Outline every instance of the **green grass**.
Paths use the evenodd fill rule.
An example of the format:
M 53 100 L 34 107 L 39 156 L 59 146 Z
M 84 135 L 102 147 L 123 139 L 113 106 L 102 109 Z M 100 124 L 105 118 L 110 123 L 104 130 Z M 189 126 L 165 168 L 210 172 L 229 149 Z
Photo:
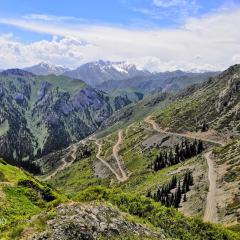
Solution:
M 238 139 L 237 139 L 232 142 L 226 145 L 226 146 L 215 148 L 213 152 L 215 156 L 216 160 L 216 161 L 218 165 L 227 164 L 227 170 L 225 174 L 224 175 L 224 180 L 227 182 L 234 182 L 239 180 L 240 179 L 239 175 L 240 167 L 239 168 L 240 160 L 239 152 L 240 140 Z
M 0 171 L 5 174 L 4 175 L 8 182 L 9 182 L 13 184 L 17 184 L 18 181 L 24 179 L 29 179 L 29 177 L 26 173 L 22 171 L 18 168 L 14 166 L 8 165 L 10 164 L 5 164 L 0 161 Z
M 112 150 L 114 145 L 115 145 L 118 140 L 118 132 L 114 132 L 114 133 L 110 135 L 103 139 L 102 143 L 101 156 L 103 156 L 106 158 L 112 157 L 111 156 L 113 152 Z
M 239 209 L 240 207 L 240 194 L 239 196 L 235 195 L 235 196 L 232 203 L 230 205 L 229 203 L 227 207 L 229 211 L 236 210 L 234 209 Z
M 94 154 L 93 156 L 89 158 L 81 159 L 73 164 L 68 168 L 61 172 L 55 177 L 49 181 L 49 182 L 53 187 L 62 192 L 70 196 L 74 196 L 76 193 L 81 191 L 85 189 L 90 186 L 93 186 L 104 185 L 108 186 L 109 184 L 110 179 L 103 179 L 97 178 L 94 174 L 93 166 L 93 162 L 95 158 Z
M 227 182 L 233 182 L 239 179 L 239 177 L 240 167 L 237 167 L 233 169 L 231 169 L 231 166 L 229 170 L 224 176 L 224 180 Z
M 130 124 L 134 123 L 138 123 L 142 121 L 147 116 L 153 113 L 157 110 L 162 109 L 169 105 L 172 101 L 171 100 L 168 96 L 161 93 L 160 93 L 155 94 L 150 96 L 147 96 L 141 101 L 135 104 L 131 104 L 123 108 L 116 112 L 110 117 L 108 125 L 102 129 L 98 132 L 96 133 L 97 137 L 101 138 L 113 133 L 118 130 L 121 129 L 128 127 Z
M 33 216 L 38 214 L 47 209 L 51 209 L 59 203 L 65 201 L 66 197 L 56 192 L 51 190 L 46 184 L 43 184 L 35 179 L 29 174 L 23 171 L 16 167 L 6 164 L 2 161 L 0 161 L 0 171 L 4 176 L 4 183 L 0 181 L 0 193 L 1 197 L 0 206 L 0 218 L 6 220 L 6 224 L 0 224 L 0 235 L 1 239 L 18 239 L 23 229 L 27 227 L 30 223 Z M 54 200 L 50 201 L 46 201 L 46 199 L 42 196 L 52 196 Z
M 216 114 L 217 116 L 216 110 L 212 111 L 215 106 L 213 101 L 218 98 L 218 94 L 224 86 L 220 83 L 216 83 L 218 84 L 213 84 L 207 87 L 200 89 L 190 96 L 186 96 L 176 101 L 165 108 L 161 110 L 161 109 L 155 112 L 156 119 L 159 124 L 163 127 L 169 127 L 174 129 L 195 131 L 197 127 L 200 128 L 203 122 L 207 117 L 207 122 L 210 122 L 215 119 L 216 121 Z
M 79 80 L 75 80 L 65 76 L 61 76 L 49 75 L 47 76 L 38 76 L 35 81 L 35 84 L 32 93 L 32 97 L 30 98 L 34 99 L 34 102 L 37 98 L 37 93 L 42 83 L 48 81 L 52 86 L 60 88 L 59 89 L 59 91 L 63 91 L 63 90 L 70 93 L 71 95 L 72 96 L 81 89 L 85 87 L 86 87 L 86 85 L 83 81 Z
M 240 234 L 240 224 L 235 224 L 237 225 L 230 226 L 229 229 L 233 231 L 239 232 Z

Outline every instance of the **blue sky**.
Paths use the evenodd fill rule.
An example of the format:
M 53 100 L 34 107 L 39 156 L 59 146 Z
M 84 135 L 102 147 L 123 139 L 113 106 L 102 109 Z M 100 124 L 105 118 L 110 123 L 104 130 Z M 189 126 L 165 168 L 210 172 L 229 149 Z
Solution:
M 194 16 L 200 16 L 216 10 L 220 7 L 224 6 L 227 3 L 236 3 L 239 1 L 223 0 L 154 0 L 93 0 L 84 1 L 74 0 L 25 0 L 1 0 L 0 16 L 5 17 L 19 17 L 30 14 L 39 14 L 59 16 L 69 16 L 83 19 L 89 22 L 122 25 L 128 26 L 127 25 L 139 27 L 142 26 L 139 23 L 151 24 L 157 26 L 171 27 L 181 23 L 185 17 Z M 172 6 L 164 6 L 163 2 L 173 2 Z M 9 28 L 5 28 L 6 31 Z
M 1 0 L 0 15 L 0 44 L 8 46 L 5 50 L 5 59 L 0 60 L 0 68 L 4 67 L 33 64 L 43 61 L 75 67 L 87 61 L 101 59 L 134 61 L 144 67 L 157 71 L 160 65 L 165 65 L 164 69 L 179 68 L 184 68 L 184 64 L 193 62 L 192 68 L 202 67 L 215 68 L 224 67 L 232 61 L 223 62 L 223 55 L 220 61 L 214 64 L 219 54 L 218 52 L 223 45 L 214 50 L 215 57 L 201 57 L 202 52 L 193 49 L 202 46 L 204 54 L 216 40 L 211 31 L 206 32 L 203 26 L 213 28 L 217 35 L 222 21 L 227 22 L 227 26 L 224 25 L 222 31 L 230 26 L 234 27 L 234 21 L 238 20 L 240 0 L 100 0 L 90 0 L 86 1 L 72 0 Z M 238 39 L 233 32 L 230 46 L 224 45 L 224 49 L 231 54 L 235 51 L 232 46 Z M 180 64 L 180 54 L 184 51 L 193 58 L 187 58 Z M 188 44 L 187 37 L 195 41 L 191 52 L 186 48 Z M 205 36 L 201 43 L 196 39 L 198 34 Z M 172 38 L 180 38 L 175 44 Z M 18 58 L 24 58 L 24 60 L 18 63 Z M 148 46 L 145 41 L 154 43 Z M 211 42 L 207 47 L 207 38 Z M 30 55 L 27 49 L 34 51 Z M 144 48 L 143 54 L 138 53 Z M 189 30 L 196 34 L 189 34 Z M 120 49 L 115 49 L 117 45 Z M 69 50 L 65 50 L 69 46 Z

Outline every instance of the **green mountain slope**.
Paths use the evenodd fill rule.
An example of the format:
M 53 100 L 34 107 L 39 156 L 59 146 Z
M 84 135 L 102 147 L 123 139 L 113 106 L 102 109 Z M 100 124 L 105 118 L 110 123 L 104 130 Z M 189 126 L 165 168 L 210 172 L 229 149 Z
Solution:
M 40 157 L 49 153 L 66 147 L 70 144 L 84 138 L 98 129 L 102 122 L 111 116 L 113 112 L 132 102 L 127 98 L 119 96 L 111 97 L 104 93 L 87 86 L 84 82 L 63 76 L 47 75 L 49 76 L 36 76 L 30 73 L 16 69 L 4 71 L 0 75 L 0 104 L 1 108 L 0 115 L 0 152 L 2 157 L 15 164 L 19 164 L 31 171 L 36 173 L 40 170 L 28 161 Z
M 197 219 L 193 219 L 185 217 L 174 209 L 165 207 L 146 197 L 134 194 L 127 194 L 118 189 L 112 190 L 101 187 L 92 187 L 83 191 L 78 192 L 71 201 L 52 190 L 46 185 L 35 179 L 25 172 L 17 168 L 7 164 L 1 159 L 0 167 L 1 181 L 0 180 L 1 206 L 1 214 L 0 235 L 1 239 L 63 239 L 72 239 L 77 236 L 83 239 L 143 239 L 147 240 L 164 239 L 210 239 L 222 240 L 220 239 L 235 240 L 240 239 L 240 235 L 235 232 L 222 228 L 222 227 L 204 223 Z
M 137 195 L 132 194 L 122 193 L 118 191 L 114 191 L 99 187 L 95 188 L 91 188 L 78 195 L 77 198 L 82 201 L 103 200 L 108 201 L 117 206 L 123 211 L 125 211 L 144 220 L 148 223 L 150 223 L 154 226 L 161 229 L 163 233 L 167 239 L 203 239 L 201 240 L 210 239 L 214 239 L 218 240 L 225 239 L 240 239 L 240 234 L 232 232 L 221 227 L 201 222 L 201 220 L 192 218 L 194 219 L 184 217 L 183 215 L 172 208 L 167 208 L 145 197 Z
M 184 183 L 185 176 L 189 171 L 192 175 L 194 183 L 181 199 L 180 204 L 177 208 L 186 215 L 205 219 L 210 186 L 209 179 L 209 157 L 213 164 L 214 172 L 216 172 L 216 192 L 214 200 L 216 211 L 216 222 L 226 225 L 231 225 L 234 229 L 239 229 L 239 182 L 238 173 L 239 163 L 237 155 L 238 144 L 237 129 L 238 121 L 234 118 L 230 118 L 225 123 L 223 129 L 219 128 L 219 123 L 235 110 L 239 103 L 237 87 L 239 66 L 233 66 L 218 77 L 214 78 L 203 84 L 193 86 L 176 95 L 156 94 L 145 99 L 134 105 L 130 105 L 115 113 L 102 124 L 103 130 L 85 141 L 85 146 L 92 149 L 89 156 L 78 155 L 73 164 L 57 174 L 49 181 L 53 186 L 74 198 L 78 192 L 79 194 L 90 186 L 102 186 L 127 193 L 148 196 L 165 204 L 169 200 L 160 201 L 156 194 L 169 186 L 173 176 L 178 179 L 180 188 Z M 202 140 L 204 151 L 191 155 L 173 164 L 169 163 L 176 154 L 176 146 L 182 146 L 185 152 L 195 148 L 192 144 L 197 141 L 194 139 Z M 161 168 L 155 171 L 155 164 L 157 157 L 167 159 Z M 145 118 L 150 114 L 154 117 L 157 127 Z M 168 193 L 170 197 L 177 191 L 176 186 Z M 223 96 L 229 96 L 227 104 L 222 102 Z M 235 135 L 235 143 L 229 136 Z
M 25 228 L 31 224 L 31 218 L 34 216 L 51 209 L 55 205 L 67 199 L 54 191 L 53 191 L 45 184 L 41 183 L 26 172 L 8 164 L 1 159 L 0 160 L 0 218 L 1 222 L 0 227 L 0 235 L 1 239 L 19 239 L 20 235 L 24 228 Z M 35 222 L 37 224 L 37 228 L 41 229 L 41 225 L 44 224 L 43 219 L 36 219 Z
M 117 239 L 210 239 L 223 240 L 240 239 L 239 230 L 239 160 L 238 156 L 239 140 L 237 136 L 237 122 L 234 117 L 225 122 L 223 130 L 218 128 L 219 122 L 235 110 L 238 105 L 238 78 L 239 66 L 233 66 L 218 77 L 211 79 L 202 85 L 194 86 L 176 95 L 157 93 L 137 103 L 123 108 L 101 122 L 102 131 L 74 144 L 63 150 L 55 151 L 45 155 L 37 161 L 40 165 L 45 175 L 38 178 L 47 181 L 50 187 L 46 192 L 46 185 L 34 179 L 24 172 L 27 177 L 18 177 L 22 171 L 14 167 L 3 164 L 1 178 L 4 186 L 2 194 L 7 196 L 5 179 L 14 179 L 13 175 L 8 175 L 8 169 L 15 168 L 17 180 L 12 180 L 17 186 L 20 199 L 24 198 L 27 204 L 31 206 L 26 214 L 27 218 L 38 215 L 28 224 L 21 226 L 18 233 L 12 233 L 12 225 L 4 230 L 5 236 L 13 234 L 22 238 L 35 233 L 35 239 L 56 238 L 71 239 L 76 235 L 93 239 Z M 43 200 L 44 192 L 51 193 L 55 198 L 50 202 Z M 3 121 L 2 132 L 7 133 L 11 127 L 9 122 Z M 75 91 L 75 87 L 67 89 L 73 99 L 82 89 Z M 69 201 L 59 205 L 58 203 L 67 199 L 50 189 L 55 189 L 68 197 Z M 15 202 L 15 192 L 9 196 L 9 201 L 13 201 L 13 206 L 19 206 Z M 217 211 L 207 215 L 205 210 L 209 208 L 209 204 Z M 214 171 L 216 179 L 209 175 L 211 166 Z M 44 219 L 45 224 L 33 221 L 35 219 Z M 35 104 L 37 112 L 41 110 L 40 105 Z M 6 217 L 11 208 L 6 205 Z M 214 180 L 215 194 L 212 194 L 212 186 Z M 205 223 L 209 221 L 227 226 Z M 12 217 L 18 216 L 13 210 Z M 235 139 L 227 137 L 235 134 Z M 35 196 L 36 191 L 42 193 Z M 216 130 L 222 130 L 220 135 Z M 112 106 L 111 100 L 107 103 Z M 49 214 L 44 211 L 49 209 Z
M 239 104 L 240 96 L 239 98 L 240 70 L 240 65 L 236 65 L 231 67 L 217 77 L 211 79 L 196 90 L 190 93 L 186 92 L 178 97 L 178 101 L 176 101 L 168 107 L 156 113 L 156 119 L 162 128 L 167 127 L 174 129 L 195 131 L 202 128 L 205 123 L 209 128 L 213 128 L 222 132 L 227 132 L 230 134 L 239 134 Z
M 178 70 L 173 72 L 153 73 L 146 76 L 136 76 L 132 78 L 128 79 L 118 80 L 112 80 L 106 81 L 98 85 L 97 84 L 97 88 L 105 91 L 110 93 L 116 89 L 124 90 L 129 89 L 135 90 L 136 92 L 140 92 L 146 95 L 148 95 L 158 90 L 162 90 L 164 92 L 175 92 L 183 89 L 193 84 L 201 83 L 205 81 L 210 77 L 216 76 L 219 73 L 215 72 L 197 73 L 193 73 L 183 72 Z

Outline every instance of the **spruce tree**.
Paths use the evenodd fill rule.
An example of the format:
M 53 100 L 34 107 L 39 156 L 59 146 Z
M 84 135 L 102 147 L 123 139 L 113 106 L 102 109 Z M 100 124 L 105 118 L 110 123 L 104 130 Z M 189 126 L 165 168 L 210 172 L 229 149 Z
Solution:
M 186 202 L 187 201 L 186 194 L 185 192 L 183 199 L 183 202 Z

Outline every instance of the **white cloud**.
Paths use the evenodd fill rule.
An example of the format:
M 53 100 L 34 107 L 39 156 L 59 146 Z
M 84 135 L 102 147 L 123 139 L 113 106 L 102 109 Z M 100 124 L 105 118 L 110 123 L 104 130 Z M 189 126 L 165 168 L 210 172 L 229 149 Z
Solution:
M 162 13 L 161 15 L 158 11 L 145 8 L 133 8 L 132 10 L 135 12 L 137 12 L 145 15 L 153 19 L 163 19 Z
M 82 22 L 86 22 L 86 20 L 84 19 L 71 16 L 57 16 L 53 15 L 39 14 L 28 14 L 23 16 L 23 19 L 30 20 L 48 21 L 73 21 Z
M 12 34 L 8 35 L 4 35 L 0 37 L 0 64 L 1 68 L 25 67 L 34 64 L 41 62 L 49 62 L 54 63 L 60 65 L 65 65 L 69 66 L 76 67 L 82 62 L 84 57 L 82 51 L 86 52 L 90 48 L 90 52 L 95 47 L 82 41 L 76 38 L 71 37 L 59 38 L 55 37 L 50 41 L 43 40 L 35 42 L 28 44 L 24 44 L 17 41 L 13 38 Z
M 188 3 L 187 2 L 186 0 L 154 0 L 153 3 L 155 6 L 160 7 L 166 8 L 180 6 L 184 6 Z
M 196 0 L 153 0 L 153 5 L 147 8 L 133 8 L 132 10 L 141 14 L 151 19 L 158 20 L 163 20 L 166 22 L 173 24 L 183 24 L 189 16 L 193 16 L 198 14 L 200 7 L 197 3 Z
M 192 16 L 197 15 L 198 11 L 200 8 L 196 0 L 153 0 L 153 6 L 155 6 L 151 9 L 148 10 L 156 13 L 155 14 L 166 16 L 168 20 L 170 19 L 174 22 L 180 22 L 180 23 L 184 21 L 190 16 Z
M 232 55 L 234 56 L 231 58 L 231 63 L 233 64 L 240 63 L 240 52 L 239 50 L 239 54 Z
M 55 21 L 45 17 L 40 17 L 48 20 L 30 19 L 0 19 L 0 23 L 4 23 L 34 32 L 49 34 L 55 37 L 50 41 L 44 40 L 31 43 L 22 43 L 17 40 L 11 35 L 6 35 L 0 36 L 0 68 L 11 67 L 20 67 L 34 64 L 41 61 L 45 61 L 70 67 L 75 67 L 86 62 L 101 59 L 111 60 L 115 61 L 126 60 L 136 63 L 153 71 L 173 70 L 177 69 L 190 70 L 218 70 L 223 69 L 234 63 L 238 63 L 240 54 L 240 32 L 235 24 L 240 22 L 240 9 L 236 9 L 231 11 L 220 11 L 211 15 L 206 16 L 199 18 L 189 18 L 182 27 L 174 29 L 130 29 L 113 26 L 102 26 L 86 24 L 76 21 L 70 24 L 69 21 L 60 20 Z

